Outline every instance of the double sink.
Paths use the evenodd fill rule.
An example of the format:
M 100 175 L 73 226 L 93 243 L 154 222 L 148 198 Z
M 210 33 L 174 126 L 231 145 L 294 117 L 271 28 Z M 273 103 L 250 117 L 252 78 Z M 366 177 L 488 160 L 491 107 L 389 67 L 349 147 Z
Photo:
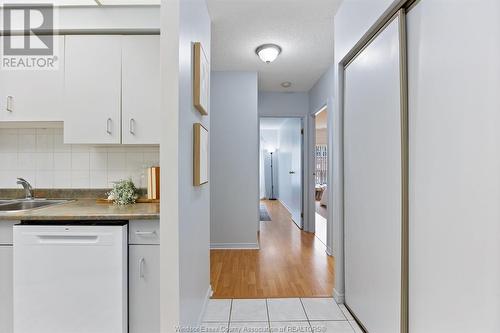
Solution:
M 14 199 L 12 200 L 0 200 L 0 212 L 8 213 L 11 212 L 20 212 L 40 208 L 61 204 L 71 201 L 72 200 L 59 199 L 55 200 L 47 199 Z

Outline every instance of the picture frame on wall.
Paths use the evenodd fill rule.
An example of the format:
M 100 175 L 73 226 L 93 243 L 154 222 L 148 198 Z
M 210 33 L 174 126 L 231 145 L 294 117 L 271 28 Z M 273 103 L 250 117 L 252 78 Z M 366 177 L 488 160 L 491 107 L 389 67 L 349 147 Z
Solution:
M 210 65 L 208 59 L 204 50 L 200 42 L 195 42 L 193 46 L 194 50 L 194 64 L 193 91 L 193 103 L 195 108 L 203 115 L 208 115 L 209 106 L 210 100 Z
M 209 132 L 203 125 L 199 123 L 195 123 L 193 126 L 194 136 L 194 146 L 193 173 L 193 182 L 194 186 L 200 186 L 204 184 L 208 183 L 208 176 L 209 144 Z

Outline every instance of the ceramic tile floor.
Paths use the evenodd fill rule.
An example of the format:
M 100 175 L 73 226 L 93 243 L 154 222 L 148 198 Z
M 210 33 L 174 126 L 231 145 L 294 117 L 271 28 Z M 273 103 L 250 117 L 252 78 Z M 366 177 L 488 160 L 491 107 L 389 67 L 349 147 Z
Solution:
M 202 332 L 229 332 L 233 333 L 244 332 L 315 332 L 338 333 L 363 333 L 344 305 L 339 305 L 331 298 L 287 298 L 283 299 L 211 299 L 207 307 L 202 326 Z

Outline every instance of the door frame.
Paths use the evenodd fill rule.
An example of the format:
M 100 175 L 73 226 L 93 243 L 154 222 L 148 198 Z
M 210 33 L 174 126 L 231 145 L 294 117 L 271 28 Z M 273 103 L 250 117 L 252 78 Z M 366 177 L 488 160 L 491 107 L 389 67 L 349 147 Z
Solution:
M 326 253 L 330 256 L 334 256 L 333 247 L 333 207 L 332 200 L 334 192 L 332 185 L 331 169 L 333 165 L 332 161 L 333 151 L 333 136 L 332 117 L 333 103 L 329 99 L 325 103 L 314 112 L 310 114 L 310 131 L 309 154 L 308 158 L 310 164 L 309 193 L 308 210 L 310 213 L 309 219 L 311 223 L 309 231 L 315 233 L 316 227 L 315 208 L 315 154 L 316 132 L 316 117 L 320 112 L 327 111 L 327 138 L 328 146 L 327 169 L 327 191 L 328 195 L 327 218 L 327 228 Z
M 408 107 L 407 57 L 406 38 L 406 14 L 421 0 L 395 0 L 342 59 L 337 64 L 336 90 L 338 98 L 336 103 L 335 118 L 339 121 L 337 125 L 339 141 L 334 153 L 339 162 L 337 171 L 329 174 L 334 176 L 339 185 L 335 192 L 339 196 L 335 199 L 337 212 L 334 223 L 334 227 L 337 232 L 335 240 L 337 255 L 335 269 L 336 282 L 334 289 L 334 298 L 340 303 L 344 303 L 345 299 L 344 240 L 344 155 L 343 125 L 344 119 L 344 93 L 345 69 L 349 64 L 378 34 L 396 15 L 400 17 L 400 39 L 402 75 L 401 79 L 402 139 L 402 243 L 401 267 L 402 273 L 401 283 L 402 287 L 401 298 L 401 321 L 400 332 L 405 333 L 409 332 L 409 249 L 408 230 L 409 226 L 408 201 Z M 329 197 L 329 203 L 333 202 Z M 361 324 L 356 318 L 357 323 Z
M 261 148 L 260 132 L 261 128 L 260 126 L 262 118 L 280 118 L 284 119 L 293 118 L 297 118 L 301 120 L 302 126 L 301 149 L 301 189 L 302 187 L 301 195 L 302 217 L 300 230 L 309 231 L 311 222 L 309 218 L 309 212 L 308 205 L 304 204 L 309 201 L 309 179 L 305 175 L 309 174 L 309 166 L 306 159 L 307 154 L 305 150 L 307 143 L 309 122 L 306 115 L 292 115 L 258 115 L 258 142 L 259 156 Z M 259 183 L 261 178 L 260 167 L 260 162 L 257 161 L 259 173 Z M 260 221 L 258 221 L 258 229 L 260 232 Z M 259 205 L 260 203 L 260 189 L 259 191 Z

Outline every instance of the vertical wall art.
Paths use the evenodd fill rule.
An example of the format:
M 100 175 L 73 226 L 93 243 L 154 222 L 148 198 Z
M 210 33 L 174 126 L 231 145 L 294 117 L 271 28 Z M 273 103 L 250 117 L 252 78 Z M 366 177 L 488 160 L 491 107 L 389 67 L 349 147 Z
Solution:
M 194 46 L 194 62 L 193 95 L 193 103 L 195 108 L 203 115 L 208 115 L 209 106 L 210 100 L 210 67 L 208 59 L 200 42 L 195 42 L 193 48 Z
M 194 170 L 193 180 L 194 186 L 200 186 L 208 182 L 208 170 L 209 148 L 209 144 L 208 140 L 209 134 L 208 130 L 199 123 L 195 123 L 193 126 L 194 136 L 194 163 L 193 172 Z

